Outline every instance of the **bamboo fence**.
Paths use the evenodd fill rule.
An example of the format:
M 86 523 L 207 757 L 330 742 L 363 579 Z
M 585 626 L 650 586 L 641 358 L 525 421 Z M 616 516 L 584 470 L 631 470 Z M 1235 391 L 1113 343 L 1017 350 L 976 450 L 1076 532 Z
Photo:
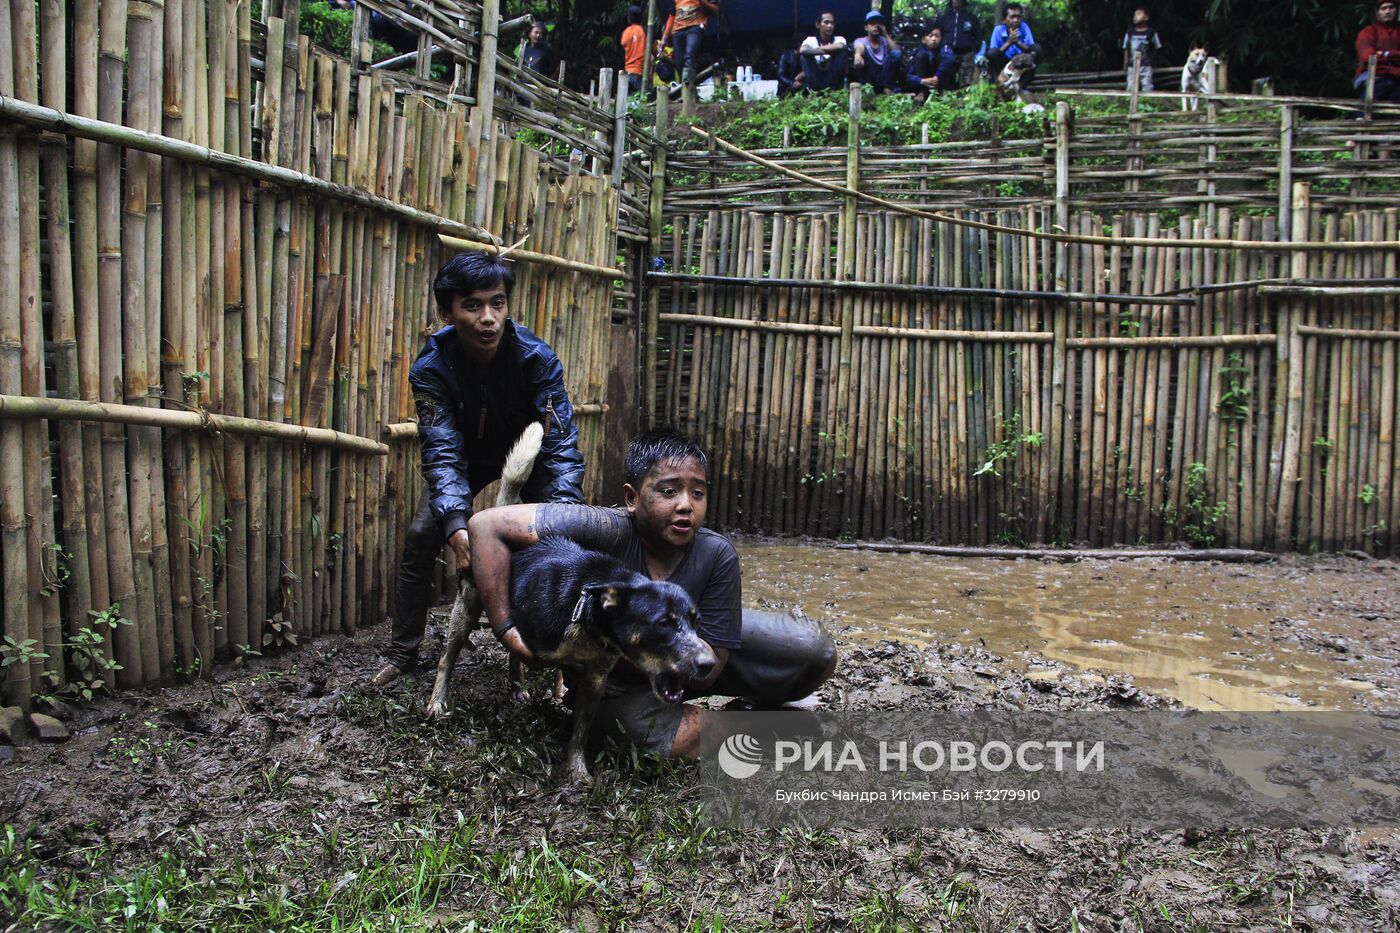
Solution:
M 353 631 L 385 618 L 399 546 L 420 494 L 407 372 L 427 334 L 439 326 L 429 284 L 451 249 L 440 234 L 488 246 L 528 239 L 518 258 L 513 317 L 552 343 L 563 361 L 588 464 L 599 462 L 615 289 L 638 279 L 619 259 L 619 202 L 645 203 L 647 178 L 624 155 L 638 140 L 620 133 L 616 100 L 558 92 L 557 111 L 606 133 L 606 147 L 552 160 L 515 136 L 556 125 L 523 106 L 502 117 L 472 99 L 499 77 L 502 90 L 481 99 L 515 98 L 515 72 L 482 49 L 500 17 L 498 4 L 383 4 L 454 48 L 453 85 L 375 70 L 316 49 L 298 32 L 298 4 L 264 3 L 265 22 L 253 22 L 247 2 L 46 0 L 0 5 L 0 632 L 13 659 L 25 642 L 48 655 L 5 667 L 4 700 L 18 703 L 65 686 L 73 639 L 114 603 L 123 619 L 102 649 L 121 666 L 105 675 L 112 686 L 127 687 L 207 672 L 215 662 L 309 635 Z M 591 471 L 585 493 L 596 495 L 599 476 Z
M 1080 132 L 1063 104 L 1044 156 L 1051 161 L 1041 196 L 977 211 L 950 186 L 947 172 L 987 170 L 988 154 L 957 170 L 958 147 L 870 150 L 853 137 L 845 150 L 749 154 L 711 144 L 668 153 L 657 231 L 667 271 L 649 276 L 656 341 L 648 415 L 691 432 L 716 455 L 711 523 L 754 532 L 963 544 L 1071 543 L 1097 546 L 1174 541 L 1273 549 L 1358 549 L 1383 555 L 1400 551 L 1395 353 L 1400 211 L 1342 187 L 1313 199 L 1321 175 L 1283 174 L 1291 200 L 1261 192 L 1244 211 L 1203 188 L 1185 214 L 1135 192 L 1123 192 L 1111 214 L 1096 213 L 1091 181 L 1074 161 Z M 1369 178 L 1395 180 L 1400 163 L 1377 159 Z M 1140 136 L 1142 147 L 1102 158 L 1146 158 L 1159 145 Z M 1358 124 L 1347 129 L 1381 142 L 1387 131 Z M 1286 126 L 1295 118 L 1286 105 L 1272 114 Z M 784 169 L 828 185 L 817 189 Z

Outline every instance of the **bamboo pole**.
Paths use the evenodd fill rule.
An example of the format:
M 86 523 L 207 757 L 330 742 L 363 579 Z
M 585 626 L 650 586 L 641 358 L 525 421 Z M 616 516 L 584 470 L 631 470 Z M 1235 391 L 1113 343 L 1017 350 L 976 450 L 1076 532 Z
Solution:
M 83 400 L 98 401 L 100 394 L 98 231 L 97 214 L 97 145 L 90 140 L 76 139 L 73 146 L 73 278 L 79 395 Z M 89 537 L 88 566 L 93 608 L 100 611 L 112 605 L 106 544 L 108 540 L 101 427 L 92 423 L 82 425 L 84 498 Z M 96 117 L 98 105 L 98 0 L 78 0 L 74 14 L 72 77 L 74 111 L 81 116 Z M 101 649 L 108 658 L 113 657 L 110 629 L 103 629 Z M 107 688 L 115 686 L 115 673 L 109 670 L 102 674 Z
M 146 407 L 149 397 L 146 292 L 146 213 L 149 170 L 147 153 L 127 149 L 125 199 L 122 222 L 122 334 L 123 394 L 127 406 Z M 142 681 L 151 682 L 159 677 L 161 668 L 156 616 L 153 552 L 153 533 L 150 461 L 159 444 L 152 444 L 151 431 L 127 430 L 128 495 L 131 536 L 130 546 L 136 586 L 133 625 L 141 656 Z M 139 128 L 150 122 L 150 102 L 153 8 L 142 0 L 132 0 L 127 6 L 127 120 Z
M 369 438 L 327 429 L 199 411 L 149 408 L 145 406 L 90 402 L 81 400 L 0 395 L 0 420 L 50 419 L 86 421 L 109 424 L 143 426 L 177 430 L 202 430 L 279 440 L 295 445 L 319 446 L 364 455 L 385 456 L 389 451 L 387 445 Z
M 435 216 L 349 186 L 339 185 L 290 168 L 213 150 L 207 146 L 176 139 L 125 126 L 113 120 L 95 120 L 25 102 L 0 93 L 0 117 L 23 125 L 179 160 L 220 172 L 336 200 L 389 215 L 411 223 L 470 240 L 473 248 L 484 249 L 500 245 L 496 239 L 482 229 L 443 217 Z
M 74 287 L 74 258 L 70 228 L 70 200 L 67 141 L 60 136 L 43 137 L 44 187 L 47 194 L 47 233 L 50 261 L 51 319 L 58 393 L 64 397 L 77 398 L 81 395 Z M 83 433 L 81 424 L 61 423 L 59 427 L 61 498 L 64 518 L 63 541 L 71 574 L 63 594 L 70 637 L 94 609 L 88 540 L 88 521 L 86 513 Z M 45 106 L 65 108 L 68 65 L 66 10 L 61 0 L 43 0 L 42 84 Z M 65 676 L 62 650 L 54 650 L 49 669 L 57 672 L 61 684 Z
M 475 118 L 479 132 L 478 139 L 482 149 L 486 148 L 494 133 L 495 115 L 494 110 L 497 77 L 498 31 L 500 20 L 500 0 L 483 0 L 481 11 L 481 26 Z M 473 202 L 473 221 L 478 227 L 485 226 L 489 199 L 489 162 L 478 159 Z
M 658 141 L 652 153 L 651 183 L 648 222 L 648 263 L 662 255 L 663 215 L 667 153 L 669 96 L 664 94 L 657 96 L 655 108 L 655 135 Z M 640 336 L 643 347 L 643 383 L 642 387 L 643 409 L 642 425 L 653 427 L 658 416 L 657 390 L 660 290 L 658 285 L 648 282 L 646 292 L 647 296 L 646 317 Z
M 648 272 L 647 278 L 662 281 L 710 284 L 733 287 L 756 286 L 784 290 L 814 288 L 838 291 L 856 291 L 960 297 L 980 297 L 1021 300 L 1037 300 L 1144 306 L 1195 306 L 1195 300 L 1189 297 L 1165 296 L 1154 298 L 1128 294 L 1098 294 L 1087 292 L 1065 292 L 996 288 L 945 286 L 910 283 L 832 280 L 807 280 L 803 279 L 709 275 L 682 273 Z
M 852 389 L 852 379 L 856 306 L 853 294 L 843 292 L 839 310 L 840 333 L 837 347 L 836 410 L 832 433 L 836 444 L 836 468 L 840 477 L 841 513 L 835 526 L 838 534 L 844 533 L 851 520 L 855 491 L 852 487 L 853 460 L 850 434 L 855 428 L 857 399 Z M 862 110 L 862 85 L 857 82 L 850 85 L 845 170 L 847 195 L 842 206 L 837 247 L 840 280 L 847 281 L 855 280 L 857 264 L 857 198 L 851 195 L 860 188 L 860 121 Z
M 1286 420 L 1283 425 L 1282 468 L 1276 523 L 1275 543 L 1287 547 L 1294 539 L 1294 518 L 1298 492 L 1302 434 L 1304 370 L 1302 357 L 1303 341 L 1299 332 L 1301 309 L 1295 307 L 1280 315 L 1277 358 L 1284 369 L 1285 380 L 1279 384 L 1286 385 Z M 1297 182 L 1293 191 L 1293 214 L 1291 234 L 1296 239 L 1309 236 L 1310 185 L 1306 182 Z M 1303 278 L 1307 273 L 1305 256 L 1294 254 L 1290 272 L 1294 278 Z
M 20 643 L 32 638 L 37 645 L 44 633 L 31 630 L 31 589 L 27 556 L 29 527 L 24 498 L 25 455 L 22 425 L 0 425 L 0 552 L 3 556 L 3 608 L 7 635 Z M 0 391 L 22 392 L 23 351 L 21 318 L 14 310 L 20 308 L 20 237 L 8 234 L 0 239 L 0 308 L 7 309 L 0 317 Z M 0 230 L 19 231 L 19 161 L 16 134 L 11 127 L 0 126 Z M 14 93 L 14 83 L 11 11 L 8 4 L 0 2 L 0 94 Z M 17 704 L 28 710 L 32 691 L 28 664 L 12 664 L 6 672 L 4 696 L 6 704 Z
M 27 666 L 32 691 L 43 691 L 45 670 L 62 677 L 62 630 L 59 601 L 55 590 L 57 559 L 49 545 L 56 543 L 52 506 L 53 500 L 51 459 L 47 426 L 36 422 L 23 428 L 25 510 L 29 517 L 32 537 L 38 546 L 31 545 L 26 554 L 30 581 L 30 631 L 48 657 L 31 661 Z M 19 310 L 21 337 L 21 381 L 25 392 L 45 392 L 44 349 L 45 338 L 41 309 L 40 278 L 41 229 L 37 197 L 20 197 L 17 225 L 11 228 L 19 242 Z M 37 28 L 34 2 L 12 3 L 14 90 L 23 98 L 38 102 Z M 39 151 L 32 136 L 21 136 L 17 142 L 17 170 L 19 191 L 32 192 L 39 190 Z
M 127 483 L 116 478 L 129 476 L 126 443 L 123 431 L 108 428 L 102 436 L 108 540 L 107 551 L 111 597 L 126 619 L 135 620 L 138 606 Z M 97 228 L 99 295 L 121 296 L 125 260 L 121 248 L 121 161 L 116 145 L 108 143 L 98 146 L 98 203 Z M 115 125 L 122 116 L 128 4 L 123 0 L 100 4 L 98 108 L 103 121 Z M 110 312 L 99 316 L 101 399 L 108 404 L 119 404 L 123 382 L 122 353 L 122 314 Z M 117 627 L 114 642 L 115 659 L 122 665 L 116 680 L 120 686 L 137 686 L 145 681 L 136 624 Z

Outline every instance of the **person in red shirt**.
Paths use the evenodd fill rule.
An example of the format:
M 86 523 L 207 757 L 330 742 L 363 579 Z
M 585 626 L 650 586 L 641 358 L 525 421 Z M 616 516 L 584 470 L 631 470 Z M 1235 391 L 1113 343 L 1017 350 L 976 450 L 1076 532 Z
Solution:
M 640 6 L 632 5 L 627 10 L 628 25 L 621 35 L 620 44 L 624 54 L 624 71 L 627 75 L 629 95 L 635 95 L 641 91 L 643 78 L 645 51 L 645 30 L 642 25 L 643 12 Z
M 673 43 L 677 56 L 682 62 L 682 80 L 687 85 L 693 85 L 696 74 L 696 62 L 705 27 L 710 16 L 719 14 L 719 3 L 708 0 L 676 0 L 674 12 L 666 21 L 660 41 L 660 48 Z
M 1358 66 L 1355 85 L 1364 96 L 1370 58 L 1376 56 L 1376 76 L 1373 100 L 1382 101 L 1400 101 L 1400 27 L 1397 23 L 1397 0 L 1381 0 L 1376 4 L 1376 21 L 1362 29 L 1356 39 Z

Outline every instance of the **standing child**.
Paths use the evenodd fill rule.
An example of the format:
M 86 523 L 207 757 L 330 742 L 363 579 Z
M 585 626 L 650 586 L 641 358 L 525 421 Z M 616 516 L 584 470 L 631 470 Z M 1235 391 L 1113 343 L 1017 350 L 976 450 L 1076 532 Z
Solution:
M 1125 33 L 1122 45 L 1124 53 L 1124 68 L 1127 73 L 1127 91 L 1133 91 L 1133 62 L 1136 57 L 1140 59 L 1138 91 L 1150 92 L 1154 89 L 1153 80 L 1153 65 L 1154 53 L 1162 48 L 1162 44 L 1159 35 L 1150 24 L 1150 12 L 1144 7 L 1137 7 L 1134 11 L 1132 28 Z

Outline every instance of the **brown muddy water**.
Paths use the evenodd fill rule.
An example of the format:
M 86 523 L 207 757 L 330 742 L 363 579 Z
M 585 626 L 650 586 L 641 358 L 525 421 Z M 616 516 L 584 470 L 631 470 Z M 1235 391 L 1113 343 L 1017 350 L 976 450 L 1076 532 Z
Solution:
M 1180 563 L 1166 559 L 1060 562 L 899 554 L 764 542 L 740 543 L 746 604 L 799 609 L 859 642 L 892 639 L 920 644 L 979 642 L 1036 678 L 1056 679 L 1063 670 L 1129 674 L 1142 686 L 1202 710 L 1242 710 L 1394 708 L 1400 700 L 1400 565 L 1393 561 L 1290 557 L 1266 564 Z

